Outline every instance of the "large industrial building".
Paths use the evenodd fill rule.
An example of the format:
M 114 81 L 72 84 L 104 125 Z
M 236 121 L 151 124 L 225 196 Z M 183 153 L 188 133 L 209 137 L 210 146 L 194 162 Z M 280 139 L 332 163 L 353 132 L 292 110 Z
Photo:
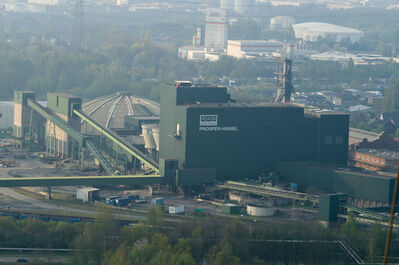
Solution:
M 349 119 L 348 115 L 330 113 L 326 114 L 305 113 L 303 107 L 287 104 L 246 104 L 230 102 L 230 97 L 225 87 L 203 86 L 195 86 L 188 82 L 182 82 L 161 91 L 160 157 L 160 167 L 166 169 L 169 165 L 177 170 L 177 183 L 182 184 L 186 183 L 199 184 L 210 181 L 215 177 L 219 179 L 241 179 L 254 177 L 271 172 L 276 163 L 294 161 L 315 161 L 346 165 L 348 156 L 348 133 Z
M 178 81 L 173 85 L 161 89 L 161 105 L 134 96 L 125 92 L 98 98 L 82 104 L 82 98 L 58 93 L 47 93 L 47 108 L 35 101 L 36 93 L 16 91 L 14 95 L 14 139 L 18 139 L 22 146 L 31 148 L 34 141 L 45 148 L 47 154 L 64 158 L 69 157 L 85 166 L 97 167 L 108 176 L 43 178 L 36 180 L 20 178 L 4 180 L 3 185 L 38 186 L 73 185 L 101 185 L 112 184 L 133 185 L 166 184 L 173 190 L 180 188 L 185 191 L 204 189 L 204 185 L 226 180 L 243 181 L 238 185 L 216 184 L 219 189 L 229 188 L 264 196 L 289 196 L 284 198 L 298 199 L 316 203 L 323 200 L 323 194 L 338 192 L 345 193 L 339 207 L 377 207 L 388 206 L 392 201 L 394 178 L 390 173 L 368 173 L 356 171 L 348 167 L 349 115 L 305 109 L 303 106 L 293 104 L 261 103 L 248 104 L 234 102 L 228 93 L 227 88 L 209 85 L 195 85 L 187 81 Z M 295 184 L 295 191 L 286 192 L 278 187 L 269 188 L 262 184 L 249 186 L 242 180 L 259 178 L 265 183 Z M 130 136 L 143 138 L 141 144 L 128 140 Z
M 232 56 L 238 59 L 243 58 L 260 58 L 273 59 L 273 53 L 277 52 L 281 52 L 286 46 L 284 42 L 273 40 L 228 40 L 227 55 Z
M 364 32 L 356 29 L 340 26 L 332 24 L 317 22 L 310 22 L 297 24 L 292 25 L 297 39 L 301 39 L 312 42 L 317 41 L 319 37 L 330 39 L 338 42 L 346 38 L 349 38 L 351 42 L 357 42 L 364 37 Z
M 213 8 L 208 8 L 205 12 L 205 44 L 204 42 L 206 48 L 225 49 L 227 44 L 227 29 L 226 10 Z

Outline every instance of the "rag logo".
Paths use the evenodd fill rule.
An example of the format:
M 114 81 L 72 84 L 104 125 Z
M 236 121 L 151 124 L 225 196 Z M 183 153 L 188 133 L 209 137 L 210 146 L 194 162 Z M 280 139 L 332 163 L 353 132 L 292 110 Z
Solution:
M 217 126 L 218 120 L 218 116 L 216 115 L 200 115 L 200 126 Z

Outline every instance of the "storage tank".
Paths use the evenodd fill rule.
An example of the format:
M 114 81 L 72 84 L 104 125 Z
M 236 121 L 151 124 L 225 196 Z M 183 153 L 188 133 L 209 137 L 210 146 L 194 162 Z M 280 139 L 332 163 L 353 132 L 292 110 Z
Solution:
M 248 215 L 255 216 L 264 217 L 273 216 L 275 212 L 275 211 L 272 207 L 263 205 L 248 204 L 247 207 L 247 211 Z
M 157 145 L 156 144 L 153 136 L 152 129 L 158 125 L 155 124 L 142 124 L 142 134 L 144 138 L 145 142 L 145 148 L 148 149 L 156 149 Z

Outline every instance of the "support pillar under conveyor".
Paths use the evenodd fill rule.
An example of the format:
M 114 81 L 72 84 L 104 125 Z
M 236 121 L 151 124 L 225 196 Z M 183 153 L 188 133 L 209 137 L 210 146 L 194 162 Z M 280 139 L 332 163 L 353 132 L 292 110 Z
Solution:
M 36 130 L 36 122 L 33 122 L 32 117 L 37 116 L 46 123 L 57 127 L 57 131 L 54 136 L 58 142 L 57 147 L 64 143 L 59 141 L 64 141 L 69 144 L 64 148 L 64 145 L 57 153 L 61 152 L 65 149 L 69 154 L 62 152 L 68 156 L 73 155 L 74 159 L 79 159 L 82 169 L 86 164 L 87 160 L 85 159 L 88 154 L 96 159 L 105 172 L 107 176 L 85 177 L 60 177 L 46 178 L 46 182 L 41 178 L 17 179 L 11 179 L 5 178 L 0 181 L 0 186 L 8 187 L 9 186 L 60 186 L 87 183 L 97 183 L 92 185 L 110 183 L 114 184 L 139 183 L 144 184 L 165 183 L 165 178 L 159 175 L 159 163 L 148 157 L 141 151 L 111 130 L 107 128 L 87 114 L 81 111 L 81 99 L 79 98 L 62 94 L 52 93 L 48 93 L 48 107 L 45 107 L 36 102 L 35 93 L 31 92 L 15 92 L 14 101 L 19 104 L 14 104 L 22 120 L 21 124 L 14 124 L 14 133 L 16 138 L 23 140 L 26 133 L 31 141 L 33 133 L 38 134 L 43 132 Z M 115 176 L 117 172 L 111 164 L 112 154 L 108 154 L 104 148 L 95 146 L 94 144 L 95 136 L 91 138 L 81 134 L 80 130 L 76 124 L 77 119 L 85 121 L 101 134 L 101 142 L 106 141 L 113 145 L 118 146 L 117 164 L 126 166 L 130 164 L 131 169 L 135 175 Z M 47 188 L 49 200 L 51 197 L 51 187 Z M 127 160 L 121 156 L 128 156 L 133 158 Z M 137 175 L 137 169 L 142 169 L 140 175 Z M 49 151 L 49 145 L 45 151 Z M 66 104 L 57 104 L 60 102 Z
M 47 196 L 48 200 L 52 200 L 52 188 L 51 187 L 47 187 Z

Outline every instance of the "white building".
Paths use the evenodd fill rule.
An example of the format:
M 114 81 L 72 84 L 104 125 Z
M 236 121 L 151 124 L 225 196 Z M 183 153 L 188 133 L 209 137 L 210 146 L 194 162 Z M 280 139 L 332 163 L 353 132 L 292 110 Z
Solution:
M 128 6 L 129 4 L 129 0 L 116 0 L 116 5 L 119 6 Z
M 285 16 L 278 16 L 270 19 L 270 27 L 272 30 L 285 29 L 290 29 L 293 24 L 295 24 L 295 20 L 293 17 Z
M 239 14 L 243 15 L 247 15 L 247 17 L 252 10 L 253 4 L 254 6 L 254 1 L 252 0 L 234 0 L 234 11 Z
M 273 59 L 273 52 L 281 52 L 285 46 L 283 42 L 279 41 L 271 40 L 228 40 L 227 55 L 232 56 L 236 58 L 246 58 L 263 57 L 266 59 Z
M 60 4 L 58 0 L 28 0 L 27 3 L 30 4 L 34 4 L 41 5 L 52 6 Z
M 191 60 L 202 61 L 206 60 L 211 61 L 215 61 L 219 60 L 220 56 L 224 54 L 223 52 L 212 50 L 214 49 L 208 49 L 203 46 L 184 46 L 178 48 L 178 57 L 187 60 Z
M 220 8 L 223 9 L 231 11 L 234 11 L 234 0 L 220 0 Z
M 205 10 L 205 47 L 210 48 L 225 49 L 227 44 L 227 27 L 226 14 L 226 10 L 220 9 L 212 9 L 210 8 Z
M 298 0 L 288 1 L 280 0 L 276 0 L 274 1 L 270 1 L 271 6 L 276 6 L 274 7 L 281 6 L 287 6 L 298 7 L 300 6 L 300 2 Z
M 337 51 L 328 51 L 323 53 L 313 54 L 309 56 L 311 60 L 320 61 L 330 61 L 337 62 L 343 65 L 347 65 L 351 59 L 355 66 L 368 65 L 375 65 L 380 64 L 391 61 L 391 60 L 395 61 L 394 58 L 384 57 L 380 55 L 372 54 L 357 54 L 345 53 Z
M 205 58 L 205 47 L 201 46 L 184 46 L 178 48 L 178 57 L 183 59 L 190 60 L 204 60 Z
M 0 101 L 0 129 L 6 129 L 13 128 L 14 118 L 14 102 L 12 101 Z
M 296 38 L 305 40 L 306 41 L 317 41 L 319 37 L 328 38 L 338 42 L 345 38 L 349 38 L 351 42 L 357 42 L 364 37 L 364 33 L 361 31 L 352 28 L 344 27 L 332 24 L 316 22 L 310 22 L 308 23 L 304 23 L 296 24 L 292 26 L 295 32 Z

